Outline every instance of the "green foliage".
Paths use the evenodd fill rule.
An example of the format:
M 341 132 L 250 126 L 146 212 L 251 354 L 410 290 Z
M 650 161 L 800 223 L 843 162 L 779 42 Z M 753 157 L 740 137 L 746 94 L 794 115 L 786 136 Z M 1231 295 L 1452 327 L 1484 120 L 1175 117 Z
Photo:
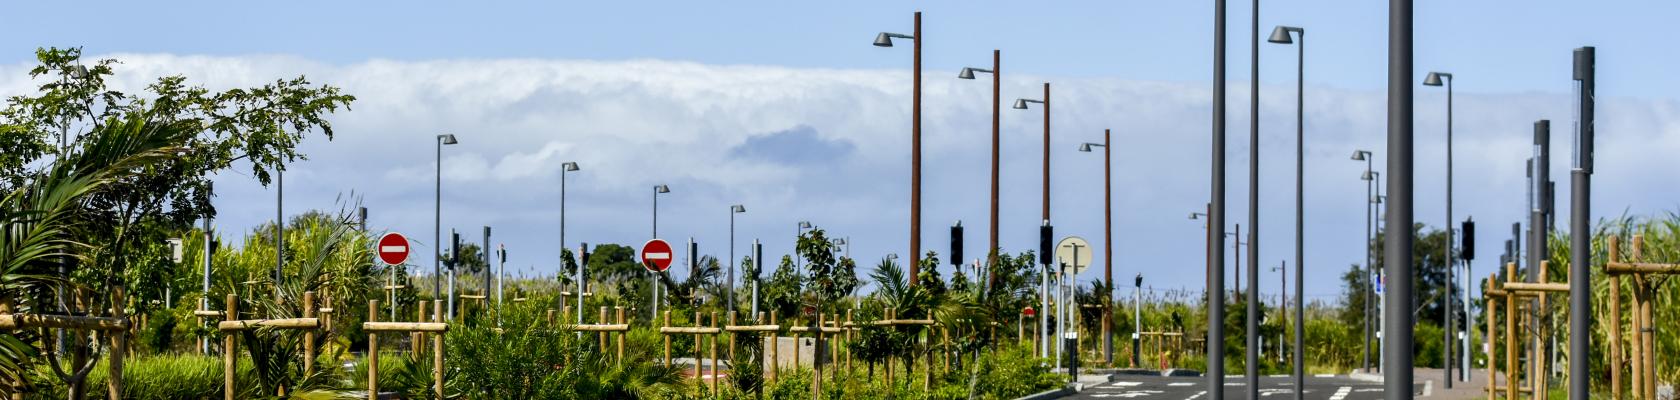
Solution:
M 188 355 L 160 355 L 129 359 L 124 365 L 123 380 L 125 386 L 124 399 L 206 399 L 223 397 L 223 361 L 220 357 Z M 236 386 L 242 391 L 235 397 L 244 398 L 258 398 L 256 378 L 248 359 L 241 359 L 236 374 Z M 29 398 L 66 398 L 65 387 L 58 385 L 43 385 L 34 388 Z M 108 379 L 108 364 L 101 361 L 87 377 L 89 387 L 103 387 Z M 51 372 L 42 367 L 36 370 L 37 382 L 46 382 Z M 95 391 L 89 394 L 91 398 L 98 399 L 108 398 L 104 391 Z

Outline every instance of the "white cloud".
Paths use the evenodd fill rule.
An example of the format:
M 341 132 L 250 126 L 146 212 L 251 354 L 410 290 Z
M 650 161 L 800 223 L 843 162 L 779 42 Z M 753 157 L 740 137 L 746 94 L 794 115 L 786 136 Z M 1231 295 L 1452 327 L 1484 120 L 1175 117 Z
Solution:
M 116 87 L 133 93 L 159 75 L 181 74 L 214 88 L 254 85 L 302 73 L 359 97 L 352 110 L 332 117 L 340 136 L 331 143 L 314 136 L 303 145 L 311 160 L 294 165 L 287 184 L 287 211 L 329 207 L 340 192 L 364 195 L 375 225 L 406 232 L 429 248 L 437 133 L 454 133 L 462 144 L 443 148 L 443 225 L 476 234 L 478 225 L 492 225 L 510 250 L 510 270 L 550 269 L 558 240 L 559 162 L 577 161 L 583 170 L 568 175 L 568 243 L 641 243 L 649 234 L 652 184 L 671 184 L 674 193 L 660 196 L 660 232 L 673 239 L 697 238 L 707 254 L 727 255 L 730 204 L 745 203 L 750 213 L 735 216 L 739 258 L 754 237 L 765 241 L 768 255 L 787 253 L 796 220 L 810 220 L 852 240 L 854 254 L 870 265 L 887 252 L 905 253 L 908 186 L 909 74 L 901 70 L 832 70 L 654 61 L 491 60 L 373 61 L 336 65 L 283 56 L 215 57 L 142 54 L 122 55 Z M 1143 272 L 1161 287 L 1200 287 L 1201 225 L 1184 217 L 1207 201 L 1209 96 L 1206 84 L 1098 78 L 1053 79 L 1054 218 L 1059 233 L 1082 235 L 1101 246 L 1101 156 L 1074 152 L 1079 142 L 1100 141 L 1103 128 L 1114 129 L 1115 275 Z M 1361 259 L 1363 183 L 1348 155 L 1355 148 L 1382 150 L 1386 101 L 1380 93 L 1308 87 L 1306 164 L 1309 295 L 1334 295 L 1338 272 Z M 1456 220 L 1472 214 L 1491 227 L 1518 219 L 1523 198 L 1522 169 L 1532 119 L 1554 119 L 1554 173 L 1562 191 L 1568 184 L 1570 101 L 1562 94 L 1458 94 Z M 924 89 L 924 249 L 946 253 L 945 225 L 964 219 L 971 256 L 986 244 L 990 90 L 982 83 L 949 79 L 948 71 L 928 71 Z M 1601 103 L 1596 216 L 1674 210 L 1675 188 L 1650 183 L 1676 180 L 1667 156 L 1680 150 L 1680 109 L 1674 101 L 1609 97 Z M 1013 97 L 1039 97 L 1043 77 L 1015 75 L 1005 80 L 1003 120 L 1003 247 L 1016 252 L 1037 242 L 1041 112 L 1008 109 Z M 1262 86 L 1262 265 L 1292 257 L 1294 94 L 1290 86 Z M 1425 88 L 1418 90 L 1416 217 L 1432 225 L 1441 224 L 1444 97 Z M 1235 83 L 1228 96 L 1230 222 L 1246 222 L 1247 83 Z M 235 171 L 220 178 L 221 229 L 241 231 L 273 215 L 273 194 Z M 824 143 L 823 148 L 851 148 L 847 154 L 815 163 L 763 155 L 763 151 L 798 151 L 802 143 Z M 807 126 L 815 139 L 777 141 L 750 157 L 731 157 L 750 140 Z M 30 90 L 23 65 L 0 66 L 0 90 L 10 96 Z M 1494 249 L 1501 233 L 1483 233 L 1482 249 Z

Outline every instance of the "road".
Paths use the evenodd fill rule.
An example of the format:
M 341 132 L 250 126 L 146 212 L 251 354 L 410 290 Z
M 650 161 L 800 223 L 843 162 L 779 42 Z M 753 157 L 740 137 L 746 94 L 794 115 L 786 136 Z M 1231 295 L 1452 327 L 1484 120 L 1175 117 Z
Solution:
M 1208 400 L 1204 377 L 1170 377 L 1121 375 L 1115 381 L 1086 387 L 1084 391 L 1064 399 L 1094 400 L 1099 399 L 1145 399 Z M 1350 400 L 1381 399 L 1383 393 L 1381 383 L 1354 380 L 1344 376 L 1309 376 L 1306 380 L 1305 399 Z M 1293 398 L 1292 378 L 1283 376 L 1261 378 L 1261 398 L 1288 399 Z M 1246 380 L 1239 377 L 1227 377 L 1225 387 L 1227 399 L 1246 399 Z M 1414 397 L 1423 395 L 1423 384 L 1416 384 L 1414 388 Z

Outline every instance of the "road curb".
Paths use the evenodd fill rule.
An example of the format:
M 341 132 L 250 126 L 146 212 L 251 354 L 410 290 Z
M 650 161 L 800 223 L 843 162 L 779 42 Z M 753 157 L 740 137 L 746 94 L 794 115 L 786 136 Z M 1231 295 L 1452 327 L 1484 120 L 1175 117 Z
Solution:
M 1357 370 L 1349 371 L 1348 377 L 1349 379 L 1367 382 L 1381 383 L 1384 382 L 1383 376 L 1379 374 L 1373 374 L 1361 372 Z
M 1050 390 L 1029 395 L 1017 398 L 1016 400 L 1047 400 L 1056 399 L 1077 393 L 1070 387 L 1065 387 L 1063 388 Z

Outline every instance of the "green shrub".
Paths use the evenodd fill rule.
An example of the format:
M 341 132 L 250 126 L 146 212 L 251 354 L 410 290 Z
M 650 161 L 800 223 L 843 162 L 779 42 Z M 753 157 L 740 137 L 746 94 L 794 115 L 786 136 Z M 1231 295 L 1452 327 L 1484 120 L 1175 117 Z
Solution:
M 223 361 L 220 357 L 189 355 L 160 355 L 126 359 L 124 367 L 124 397 L 128 399 L 198 399 L 223 397 Z M 30 398 L 66 398 L 66 389 L 54 376 L 49 367 L 39 366 L 36 372 L 39 392 L 30 393 Z M 257 395 L 256 375 L 252 372 L 250 359 L 241 358 L 236 375 L 236 387 L 240 392 L 238 397 L 249 398 Z M 108 378 L 108 362 L 102 361 L 87 377 L 86 388 L 91 399 L 107 399 L 106 382 Z

